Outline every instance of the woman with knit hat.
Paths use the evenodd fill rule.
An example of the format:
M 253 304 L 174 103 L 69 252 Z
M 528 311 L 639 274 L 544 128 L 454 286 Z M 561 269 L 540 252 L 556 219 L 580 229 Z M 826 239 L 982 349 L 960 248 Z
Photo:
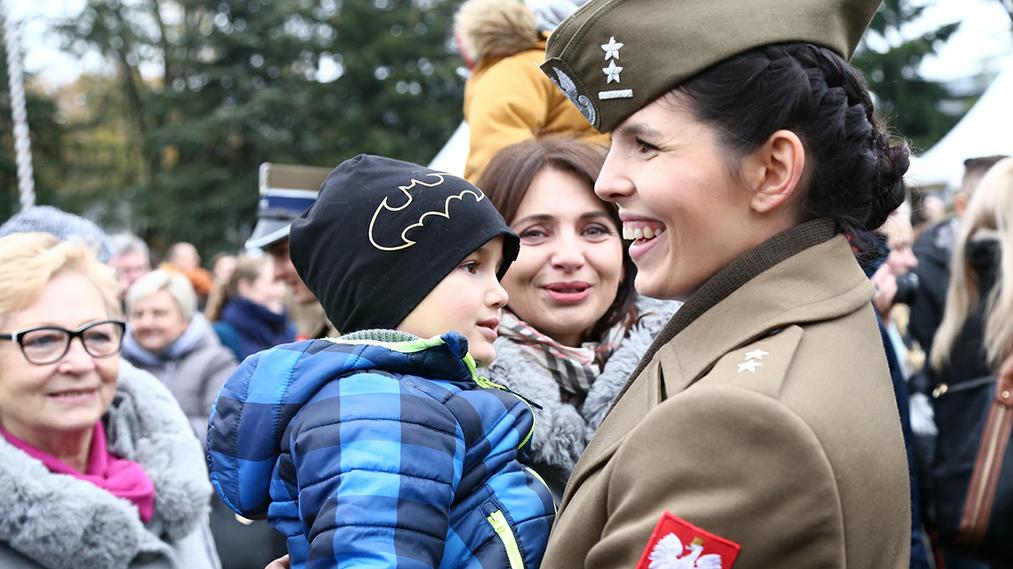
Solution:
M 899 569 L 908 567 L 910 530 L 909 487 L 900 423 L 872 304 L 873 289 L 855 258 L 873 243 L 867 236 L 903 201 L 908 152 L 882 131 L 862 76 L 847 61 L 880 2 L 867 0 L 755 0 L 748 3 L 701 0 L 592 0 L 560 25 L 549 39 L 544 70 L 598 131 L 611 133 L 612 145 L 595 189 L 600 198 L 616 203 L 638 272 L 635 283 L 640 294 L 686 301 L 655 340 L 587 448 L 569 480 L 543 564 L 553 569 L 642 567 L 829 568 Z

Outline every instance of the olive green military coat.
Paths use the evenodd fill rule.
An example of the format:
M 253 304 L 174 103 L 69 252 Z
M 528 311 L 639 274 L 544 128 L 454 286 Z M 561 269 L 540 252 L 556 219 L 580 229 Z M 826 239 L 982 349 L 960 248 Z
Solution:
M 899 416 L 871 301 L 872 289 L 844 236 L 833 236 L 833 223 L 823 219 L 788 230 L 734 261 L 699 289 L 669 323 L 585 451 L 568 483 L 542 568 L 635 568 L 660 517 L 666 510 L 700 528 L 741 545 L 735 569 L 805 568 L 906 569 L 910 547 L 909 481 Z

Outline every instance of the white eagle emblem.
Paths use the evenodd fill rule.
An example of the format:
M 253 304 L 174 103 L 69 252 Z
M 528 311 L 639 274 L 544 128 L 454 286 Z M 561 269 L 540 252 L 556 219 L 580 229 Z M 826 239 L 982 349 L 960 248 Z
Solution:
M 669 533 L 658 541 L 649 555 L 649 569 L 722 569 L 722 560 L 718 554 L 711 554 L 701 555 L 703 551 L 702 539 L 697 538 L 686 549 L 684 547 L 679 537 L 673 533 Z M 688 550 L 684 555 L 684 549 Z
M 552 67 L 556 77 L 553 81 L 564 94 L 578 109 L 582 114 L 592 125 L 596 125 L 596 111 L 590 99 L 586 96 L 580 94 L 574 81 L 568 75 L 558 68 Z

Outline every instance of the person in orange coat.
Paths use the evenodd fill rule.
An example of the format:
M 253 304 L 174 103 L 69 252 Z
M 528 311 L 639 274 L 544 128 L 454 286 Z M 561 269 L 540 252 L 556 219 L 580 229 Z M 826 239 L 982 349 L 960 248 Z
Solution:
M 540 30 L 532 10 L 520 2 L 505 2 L 501 0 L 468 0 L 462 4 L 455 16 L 455 34 L 462 57 L 471 69 L 471 74 L 465 85 L 464 102 L 464 117 L 471 129 L 469 152 L 463 176 L 471 182 L 477 181 L 489 160 L 501 148 L 524 140 L 550 135 L 571 135 L 591 143 L 608 147 L 609 137 L 596 131 L 582 115 L 538 68 L 544 57 L 547 34 Z

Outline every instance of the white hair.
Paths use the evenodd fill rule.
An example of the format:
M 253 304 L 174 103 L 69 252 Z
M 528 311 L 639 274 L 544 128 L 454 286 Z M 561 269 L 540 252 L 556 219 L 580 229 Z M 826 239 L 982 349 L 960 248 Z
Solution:
M 151 272 L 140 278 L 132 284 L 127 293 L 125 299 L 128 313 L 132 312 L 133 306 L 138 302 L 162 290 L 166 290 L 174 300 L 184 319 L 190 321 L 197 308 L 197 296 L 189 280 L 183 275 L 177 272 L 158 269 Z
M 131 233 L 124 232 L 111 235 L 109 238 L 112 250 L 112 256 L 117 257 L 124 254 L 135 251 L 140 253 L 146 258 L 150 258 L 149 248 L 145 242 L 137 236 Z

